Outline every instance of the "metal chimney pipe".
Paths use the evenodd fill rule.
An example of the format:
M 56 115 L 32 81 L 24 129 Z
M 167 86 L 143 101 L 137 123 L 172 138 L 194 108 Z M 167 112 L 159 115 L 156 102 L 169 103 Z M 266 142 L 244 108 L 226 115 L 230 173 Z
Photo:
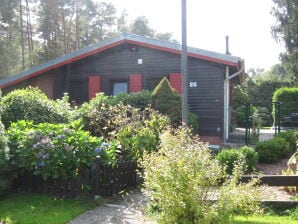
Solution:
M 229 51 L 229 36 L 224 37 L 226 38 L 226 53 L 227 55 L 231 55 L 231 53 Z

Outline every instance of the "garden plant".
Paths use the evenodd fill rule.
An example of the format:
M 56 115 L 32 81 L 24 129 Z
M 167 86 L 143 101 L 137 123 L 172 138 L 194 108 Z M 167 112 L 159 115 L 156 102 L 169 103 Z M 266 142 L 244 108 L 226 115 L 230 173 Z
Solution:
M 241 162 L 237 164 L 233 172 L 233 178 L 226 180 L 226 174 L 217 161 L 212 156 L 207 146 L 193 140 L 183 128 L 178 130 L 167 130 L 161 136 L 161 145 L 159 151 L 146 155 L 143 163 L 144 171 L 144 190 L 151 200 L 151 206 L 156 212 L 156 217 L 159 223 L 230 223 L 236 214 L 243 214 L 245 215 L 260 211 L 257 200 L 259 199 L 258 188 L 254 186 L 255 180 L 247 184 L 242 184 L 238 183 L 238 179 L 242 172 Z

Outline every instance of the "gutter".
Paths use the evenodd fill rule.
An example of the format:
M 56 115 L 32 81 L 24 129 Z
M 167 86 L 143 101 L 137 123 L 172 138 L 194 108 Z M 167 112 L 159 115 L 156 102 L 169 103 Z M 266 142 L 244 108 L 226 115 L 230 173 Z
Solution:
M 226 66 L 226 71 L 224 83 L 224 118 L 223 143 L 227 143 L 227 141 L 229 137 L 229 129 L 230 119 L 229 102 L 230 96 L 229 94 L 230 80 L 241 74 L 245 71 L 244 60 L 242 59 L 239 60 L 240 64 L 240 70 L 230 76 L 229 73 L 229 66 Z

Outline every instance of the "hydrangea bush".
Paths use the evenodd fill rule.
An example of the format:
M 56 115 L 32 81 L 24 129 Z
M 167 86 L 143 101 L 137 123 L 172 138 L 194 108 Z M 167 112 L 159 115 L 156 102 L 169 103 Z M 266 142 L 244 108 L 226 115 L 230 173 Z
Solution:
M 80 122 L 74 122 L 70 124 L 53 124 L 45 123 L 35 124 L 31 121 L 26 121 L 22 120 L 12 124 L 8 130 L 9 144 L 11 149 L 10 154 L 10 164 L 15 167 L 18 172 L 22 172 L 27 171 L 32 172 L 36 175 L 42 175 L 43 179 L 52 178 L 65 178 L 77 175 L 78 169 L 91 166 L 96 158 L 100 157 L 104 163 L 115 163 L 116 157 L 116 148 L 112 147 L 108 144 L 104 145 L 101 137 L 94 137 L 82 129 Z

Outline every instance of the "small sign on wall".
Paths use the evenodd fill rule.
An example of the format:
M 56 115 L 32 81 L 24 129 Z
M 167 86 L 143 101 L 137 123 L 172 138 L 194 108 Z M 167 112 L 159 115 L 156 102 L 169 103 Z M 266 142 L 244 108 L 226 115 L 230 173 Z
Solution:
M 194 88 L 198 87 L 198 85 L 197 81 L 191 81 L 190 83 L 189 81 L 189 86 L 190 88 Z
M 138 60 L 137 58 L 137 64 L 143 64 L 143 59 L 139 58 Z

